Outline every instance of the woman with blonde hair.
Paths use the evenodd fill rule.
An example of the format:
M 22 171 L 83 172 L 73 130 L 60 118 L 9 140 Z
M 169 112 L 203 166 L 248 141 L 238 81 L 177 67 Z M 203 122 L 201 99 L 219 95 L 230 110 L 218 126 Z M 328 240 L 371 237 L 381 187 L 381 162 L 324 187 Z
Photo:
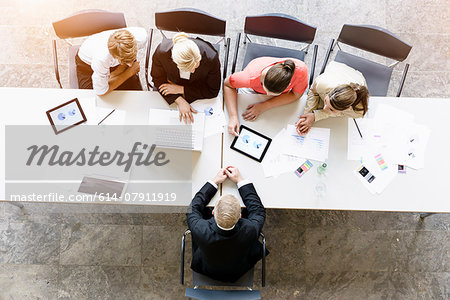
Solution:
M 315 122 L 331 117 L 340 117 L 342 116 L 356 118 L 360 118 L 364 116 L 368 109 L 368 102 L 369 94 L 364 76 L 358 71 L 342 63 L 333 61 L 327 67 L 324 73 L 317 77 L 308 93 L 307 101 L 305 107 L 304 114 L 300 116 L 296 124 L 297 132 L 301 135 L 307 134 Z
M 86 39 L 81 46 L 75 58 L 78 83 L 80 89 L 93 89 L 97 95 L 104 95 L 113 90 L 142 90 L 142 88 L 138 74 L 140 70 L 140 66 L 137 57 L 138 50 L 145 49 L 147 34 L 144 28 L 134 27 L 129 27 L 124 29 L 104 31 L 93 35 Z
M 193 114 L 197 112 L 189 104 L 198 99 L 207 99 L 216 97 L 219 93 L 221 81 L 220 70 L 220 63 L 217 52 L 211 44 L 199 38 L 191 39 L 186 33 L 180 32 L 173 37 L 172 40 L 164 39 L 155 51 L 153 55 L 151 73 L 152 79 L 155 86 L 168 104 L 176 103 L 180 113 L 180 120 L 182 119 L 188 124 L 193 123 Z

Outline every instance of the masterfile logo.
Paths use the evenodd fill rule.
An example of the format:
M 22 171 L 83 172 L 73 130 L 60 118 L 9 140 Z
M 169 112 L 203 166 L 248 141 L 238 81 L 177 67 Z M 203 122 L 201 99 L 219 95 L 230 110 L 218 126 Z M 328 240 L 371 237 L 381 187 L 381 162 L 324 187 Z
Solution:
M 59 135 L 55 135 L 50 126 L 6 126 L 5 157 L 6 170 L 5 175 L 7 180 L 77 180 L 87 174 L 104 174 L 115 177 L 131 177 L 136 180 L 179 180 L 186 181 L 191 180 L 192 172 L 192 155 L 190 151 L 161 148 L 155 146 L 157 131 L 155 126 L 89 126 L 85 125 L 73 128 Z
M 45 162 L 50 166 L 56 165 L 69 167 L 74 165 L 81 166 L 93 166 L 98 165 L 103 166 L 107 166 L 115 163 L 118 166 L 124 166 L 124 171 L 128 172 L 133 164 L 137 166 L 149 166 L 153 164 L 156 166 L 163 166 L 171 162 L 166 157 L 166 153 L 162 151 L 155 151 L 157 145 L 153 144 L 151 146 L 139 142 L 135 142 L 130 152 L 126 153 L 119 151 L 112 153 L 108 151 L 100 152 L 100 146 L 96 146 L 90 151 L 83 147 L 77 154 L 72 151 L 62 151 L 58 145 L 54 145 L 50 147 L 47 145 L 32 145 L 26 149 L 30 151 L 30 155 L 26 163 L 27 166 L 35 165 L 40 166 Z

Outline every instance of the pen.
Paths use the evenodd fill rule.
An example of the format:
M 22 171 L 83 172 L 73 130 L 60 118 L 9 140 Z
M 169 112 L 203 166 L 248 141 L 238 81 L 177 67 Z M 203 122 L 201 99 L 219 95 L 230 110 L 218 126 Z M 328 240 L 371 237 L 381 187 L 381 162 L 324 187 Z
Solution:
M 353 117 L 353 120 L 355 124 L 361 138 L 363 138 L 362 134 L 361 133 L 360 129 L 355 119 Z
M 115 112 L 115 109 L 113 109 L 110 113 L 103 118 L 98 124 L 99 125 L 106 119 L 114 112 Z

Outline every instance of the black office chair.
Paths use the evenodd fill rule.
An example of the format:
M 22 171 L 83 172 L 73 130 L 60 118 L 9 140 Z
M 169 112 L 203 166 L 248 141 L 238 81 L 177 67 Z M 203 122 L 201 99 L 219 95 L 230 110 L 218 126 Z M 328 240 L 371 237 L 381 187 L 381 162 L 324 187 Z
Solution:
M 370 95 L 375 96 L 386 96 L 388 91 L 389 84 L 392 74 L 393 68 L 400 62 L 405 60 L 409 54 L 412 47 L 398 38 L 393 34 L 385 29 L 376 26 L 366 25 L 353 25 L 345 24 L 342 29 L 336 42 L 332 39 L 327 52 L 325 58 L 320 74 L 324 72 L 331 52 L 337 44 L 339 50 L 335 57 L 335 61 L 343 63 L 361 72 L 365 77 Z M 396 60 L 396 62 L 388 66 L 342 51 L 339 43 L 345 44 L 367 51 L 389 58 Z M 410 64 L 406 64 L 396 96 L 400 97 L 406 77 Z
M 220 42 L 224 40 L 225 54 L 223 64 L 223 78 L 226 77 L 229 51 L 230 38 L 226 38 L 226 21 L 215 17 L 201 10 L 190 8 L 182 8 L 168 11 L 155 13 L 155 25 L 157 29 L 159 29 L 163 37 L 167 38 L 163 31 L 180 32 L 185 32 L 187 33 L 221 37 L 217 42 L 212 43 L 214 47 L 220 55 Z M 151 28 L 149 36 L 145 66 L 145 75 L 148 89 L 149 88 L 155 89 L 150 82 L 148 76 L 151 47 L 153 32 Z
M 261 299 L 260 290 L 252 290 L 254 275 L 254 268 L 252 268 L 238 280 L 234 283 L 221 282 L 210 278 L 202 274 L 193 271 L 193 282 L 194 288 L 187 288 L 186 291 L 185 296 L 195 299 L 245 299 Z M 182 237 L 181 250 L 181 259 L 180 282 L 184 286 L 184 264 L 185 242 L 186 236 L 191 233 L 189 229 L 184 232 Z M 262 268 L 262 274 L 261 283 L 262 287 L 265 287 L 265 274 L 266 260 L 265 256 L 266 250 L 266 242 L 263 233 L 259 233 L 262 240 L 263 247 Z M 233 287 L 246 287 L 248 290 L 221 290 L 199 289 L 200 286 L 210 286 Z
M 58 37 L 69 44 L 69 76 L 70 88 L 74 89 L 78 89 L 78 82 L 76 70 L 75 57 L 79 49 L 80 45 L 74 45 L 65 39 L 72 38 L 84 37 L 107 30 L 123 28 L 127 26 L 123 13 L 115 13 L 102 10 L 82 10 L 67 18 L 52 23 L 55 32 Z M 56 40 L 53 40 L 52 43 L 54 62 L 55 75 L 60 87 L 62 88 L 59 71 Z
M 304 61 L 306 55 L 310 46 L 314 39 L 316 31 L 316 28 L 306 24 L 294 17 L 284 14 L 274 13 L 255 16 L 247 16 L 245 20 L 244 31 L 245 37 L 243 43 L 248 44 L 241 70 L 245 68 L 249 62 L 256 58 L 264 56 L 279 57 L 292 57 Z M 293 49 L 261 44 L 252 42 L 248 36 L 249 34 L 264 37 L 274 38 L 292 41 L 302 43 L 308 44 L 301 49 Z M 234 56 L 231 73 L 235 73 L 241 35 L 240 31 L 237 36 Z M 315 45 L 313 54 L 312 65 L 310 69 L 310 85 L 314 77 L 314 71 L 316 62 L 318 45 Z

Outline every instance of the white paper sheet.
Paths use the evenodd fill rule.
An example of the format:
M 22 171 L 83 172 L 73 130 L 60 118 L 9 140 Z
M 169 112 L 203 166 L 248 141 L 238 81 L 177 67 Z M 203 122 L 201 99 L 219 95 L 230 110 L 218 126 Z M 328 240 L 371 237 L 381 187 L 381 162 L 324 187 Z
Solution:
M 357 119 L 356 121 L 363 137 L 362 139 L 355 124 L 352 118 L 348 118 L 348 143 L 347 160 L 361 160 L 366 146 L 366 139 L 364 138 L 368 133 L 368 129 L 370 126 L 371 119 Z
M 282 129 L 273 139 L 268 151 L 265 156 L 261 164 L 264 172 L 265 177 L 276 177 L 283 173 L 292 172 L 297 168 L 303 163 L 304 163 L 305 159 L 299 157 L 282 154 L 282 149 L 284 146 L 283 142 L 285 139 L 286 133 L 286 129 Z
M 309 132 L 306 136 L 302 136 L 298 135 L 294 125 L 288 125 L 286 129 L 286 138 L 284 142 L 283 153 L 289 155 L 291 155 L 303 158 L 310 159 L 323 162 L 328 158 L 329 142 L 330 138 L 330 128 L 320 128 L 312 127 Z
M 211 99 L 201 100 L 194 101 L 191 105 L 198 113 L 205 113 L 205 137 L 211 136 L 217 134 L 223 133 L 226 125 L 226 121 L 224 113 L 222 107 L 222 103 L 216 98 Z
M 405 160 L 404 164 L 411 168 L 418 169 L 423 168 L 425 163 L 425 152 L 428 141 L 431 131 L 427 126 L 415 124 L 409 128 L 408 134 L 405 141 L 406 147 L 406 151 L 404 154 Z
M 366 152 L 363 157 L 362 166 L 358 167 L 354 172 L 355 175 L 371 193 L 375 194 L 375 192 L 379 194 L 383 192 L 386 187 L 391 183 L 398 173 L 397 165 L 392 163 L 381 153 L 375 150 L 371 150 Z M 360 170 L 363 165 L 370 173 L 365 177 L 361 176 Z M 374 176 L 371 180 L 367 180 L 373 176 Z
M 377 108 L 376 112 L 373 118 L 356 119 L 363 135 L 363 139 L 361 139 L 352 119 L 348 119 L 348 149 L 347 158 L 350 160 L 358 160 L 371 151 L 377 151 L 384 154 L 382 155 L 393 164 L 401 164 L 415 169 L 419 169 L 424 167 L 425 152 L 430 132 L 428 127 L 415 123 L 413 115 L 389 105 L 384 104 L 380 104 Z

